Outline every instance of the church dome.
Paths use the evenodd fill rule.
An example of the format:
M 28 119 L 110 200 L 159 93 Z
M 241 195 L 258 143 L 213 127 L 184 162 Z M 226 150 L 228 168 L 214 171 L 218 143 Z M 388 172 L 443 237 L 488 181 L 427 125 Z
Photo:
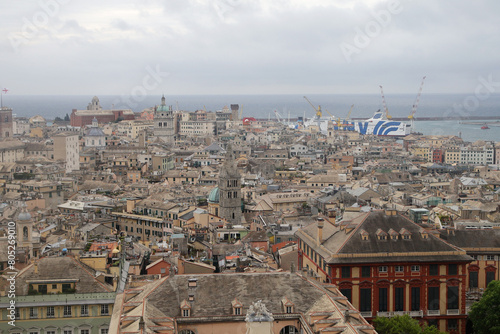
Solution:
M 21 221 L 28 221 L 32 219 L 30 218 L 32 218 L 30 213 L 26 211 L 21 212 L 18 216 L 18 220 Z
M 105 136 L 104 132 L 100 128 L 96 128 L 95 127 L 91 128 L 87 131 L 86 136 L 95 137 L 100 137 Z
M 210 191 L 208 198 L 208 202 L 213 203 L 219 203 L 220 194 L 219 189 L 220 188 L 216 187 Z

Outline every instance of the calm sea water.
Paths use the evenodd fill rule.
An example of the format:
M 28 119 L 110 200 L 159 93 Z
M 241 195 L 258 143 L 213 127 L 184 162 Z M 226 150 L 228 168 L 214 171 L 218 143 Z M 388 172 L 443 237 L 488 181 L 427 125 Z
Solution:
M 491 95 L 487 100 L 479 101 L 472 95 L 458 94 L 423 94 L 416 115 L 415 129 L 425 134 L 461 135 L 466 141 L 485 140 L 500 141 L 500 128 L 493 127 L 489 130 L 480 130 L 480 126 L 463 124 L 453 120 L 439 121 L 418 121 L 418 117 L 441 117 L 500 116 L 500 94 Z M 274 109 L 285 118 L 295 118 L 299 116 L 309 118 L 314 116 L 315 111 L 301 95 L 192 95 L 170 96 L 166 95 L 167 103 L 175 109 L 192 111 L 205 108 L 209 111 L 219 110 L 231 104 L 239 104 L 243 111 L 243 116 L 250 116 L 258 118 L 275 118 Z M 67 114 L 71 114 L 72 109 L 84 109 L 93 97 L 80 95 L 74 96 L 34 96 L 10 95 L 3 95 L 3 105 L 13 108 L 13 113 L 19 116 L 29 117 L 35 115 L 40 115 L 48 119 L 52 119 L 58 116 L 63 117 Z M 337 117 L 345 117 L 353 103 L 354 107 L 350 117 L 357 118 L 370 118 L 375 110 L 382 109 L 382 101 L 379 95 L 311 95 L 307 96 L 316 106 L 320 104 L 327 117 L 327 111 Z M 129 108 L 137 112 L 160 103 L 161 96 L 128 97 L 118 96 L 99 96 L 102 107 L 106 109 L 114 108 Z M 393 117 L 408 117 L 415 99 L 415 95 L 401 95 L 386 95 L 387 107 Z

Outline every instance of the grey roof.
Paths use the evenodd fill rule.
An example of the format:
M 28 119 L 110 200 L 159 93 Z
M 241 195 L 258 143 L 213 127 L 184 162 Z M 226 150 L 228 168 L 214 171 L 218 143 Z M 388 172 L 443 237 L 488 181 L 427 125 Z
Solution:
M 190 294 L 194 295 L 194 301 L 191 305 L 191 316 L 197 317 L 208 316 L 227 316 L 232 315 L 232 300 L 237 299 L 246 309 L 257 300 L 261 300 L 271 313 L 283 313 L 282 298 L 286 296 L 295 306 L 295 311 L 305 313 L 324 298 L 328 298 L 323 290 L 313 285 L 303 278 L 295 274 L 273 273 L 237 273 L 231 274 L 183 275 L 176 275 L 163 282 L 149 297 L 149 303 L 164 312 L 167 317 L 180 317 L 180 305 L 183 300 L 187 300 Z M 196 288 L 188 288 L 189 279 L 197 279 Z M 324 312 L 332 311 L 333 305 L 324 300 L 325 307 Z
M 35 273 L 35 267 L 34 263 L 18 274 L 16 281 L 16 293 L 19 295 L 28 295 L 28 286 L 30 281 L 54 281 L 68 279 L 76 279 L 76 293 L 88 293 L 113 292 L 113 287 L 105 283 L 98 282 L 95 278 L 96 271 L 73 258 L 69 257 L 48 257 L 39 259 L 36 263 L 38 273 Z
M 348 220 L 344 219 L 340 224 L 335 225 L 325 220 L 323 231 L 323 240 L 320 248 L 316 241 L 318 230 L 318 223 L 316 222 L 305 227 L 297 232 L 297 236 L 304 241 L 330 263 L 357 263 L 405 261 L 419 262 L 424 261 L 470 261 L 471 259 L 464 251 L 449 244 L 429 233 L 425 239 L 422 234 L 423 228 L 402 216 L 387 216 L 382 210 L 366 213 L 358 214 Z M 388 234 L 387 240 L 379 239 L 377 234 L 381 231 L 388 233 L 392 228 L 399 236 L 393 241 Z M 380 257 L 346 257 L 338 256 L 346 254 L 381 254 Z M 411 234 L 410 240 L 404 240 L 399 233 L 403 228 Z M 369 240 L 362 240 L 361 233 L 366 233 Z M 449 252 L 446 259 L 440 252 Z M 396 258 L 390 255 L 397 254 Z
M 87 131 L 86 136 L 91 137 L 89 136 L 102 137 L 106 135 L 104 133 L 100 128 L 96 127 L 92 127 Z
M 465 249 L 470 248 L 493 248 L 500 249 L 500 230 L 494 229 L 488 229 L 484 230 L 452 230 L 440 231 L 440 237 L 450 243 L 454 245 Z

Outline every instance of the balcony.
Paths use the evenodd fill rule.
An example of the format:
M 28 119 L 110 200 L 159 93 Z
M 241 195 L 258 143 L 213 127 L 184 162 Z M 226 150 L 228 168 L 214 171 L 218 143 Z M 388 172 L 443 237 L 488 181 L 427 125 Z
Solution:
M 377 316 L 382 317 L 390 317 L 399 316 L 408 315 L 411 317 L 423 317 L 423 315 L 424 315 L 422 310 L 418 310 L 420 311 L 404 311 L 384 312 L 377 312 Z M 361 313 L 364 317 L 363 312 L 361 312 Z M 439 311 L 437 311 L 438 313 L 439 316 Z
M 458 309 L 448 309 L 447 311 L 447 315 L 460 315 L 460 310 Z
M 361 316 L 365 318 L 371 318 L 373 315 L 371 311 L 363 311 L 365 312 L 360 312 Z
M 423 317 L 423 311 L 421 310 L 417 311 L 410 311 L 409 313 L 410 317 Z
M 391 316 L 391 312 L 383 312 L 377 311 L 377 317 L 389 317 Z
M 440 314 L 440 310 L 428 310 L 427 313 L 428 316 L 439 316 Z

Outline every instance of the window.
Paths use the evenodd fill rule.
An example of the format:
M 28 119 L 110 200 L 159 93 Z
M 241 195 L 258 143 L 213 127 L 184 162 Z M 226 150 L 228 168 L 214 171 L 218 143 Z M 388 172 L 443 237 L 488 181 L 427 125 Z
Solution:
M 486 286 L 488 286 L 488 285 L 491 281 L 495 280 L 495 272 L 491 271 L 487 272 L 486 273 Z
M 429 287 L 428 290 L 428 309 L 431 310 L 439 310 L 439 295 L 440 291 L 439 287 Z
M 234 307 L 234 314 L 237 315 L 241 315 L 241 309 L 240 307 L 236 307 L 235 309 Z
M 364 277 L 370 277 L 370 267 L 368 266 L 363 266 L 361 269 L 361 276 Z
M 404 272 L 404 266 L 395 266 L 395 272 Z
M 446 329 L 450 330 L 454 330 L 458 329 L 458 319 L 448 319 L 447 322 L 447 326 L 448 328 Z
M 347 298 L 349 302 L 352 302 L 352 290 L 349 288 L 345 288 L 347 289 L 339 289 L 339 290 L 342 294 L 343 295 Z
M 395 290 L 395 311 L 404 311 L 404 287 L 396 287 Z
M 382 273 L 386 273 L 388 271 L 388 267 L 386 266 L 379 266 L 379 272 Z
M 38 309 L 34 307 L 30 307 L 30 319 L 34 319 L 38 318 Z
M 88 310 L 88 305 L 81 305 L 81 316 L 87 316 L 89 315 Z
M 189 309 L 183 309 L 182 312 L 182 316 L 185 317 L 189 317 Z
M 80 332 L 80 334 L 90 334 L 90 330 L 88 329 L 81 329 Z
M 291 307 L 293 306 L 286 306 L 286 313 L 292 313 L 293 308 Z
M 65 305 L 64 308 L 63 314 L 66 318 L 67 317 L 72 315 L 72 307 L 67 305 Z
M 62 292 L 64 293 L 69 291 L 70 289 L 71 291 L 71 284 L 64 283 L 66 284 L 62 284 Z
M 411 311 L 419 311 L 420 309 L 420 287 L 411 287 Z
M 73 333 L 72 330 L 65 330 L 64 329 L 63 334 L 72 334 Z
M 109 332 L 108 328 L 103 328 L 101 329 L 100 330 L 100 334 L 108 334 L 108 330 Z
M 458 271 L 458 267 L 457 264 L 449 264 L 448 267 L 448 274 L 451 275 L 457 275 Z
M 494 260 L 494 255 L 486 255 L 486 259 L 487 261 L 491 261 Z
M 419 272 L 420 270 L 420 266 L 418 265 L 412 265 L 411 267 L 411 271 L 414 272 Z
M 449 286 L 447 290 L 447 309 L 457 309 L 459 308 L 458 306 L 459 300 L 458 287 L 456 286 Z
M 349 267 L 341 267 L 341 277 L 344 278 L 350 278 L 351 276 L 351 268 Z
M 52 284 L 52 289 L 57 289 L 57 284 Z
M 387 312 L 388 308 L 388 304 L 387 300 L 388 296 L 387 288 L 379 288 L 379 311 L 383 312 Z
M 371 311 L 371 288 L 361 288 L 360 291 L 360 311 L 362 312 Z
M 434 276 L 440 275 L 439 274 L 439 265 L 437 264 L 430 264 L 429 267 L 429 275 Z
M 478 272 L 476 271 L 472 271 L 470 272 L 469 273 L 469 288 L 477 288 L 478 286 Z
M 48 308 L 47 306 L 47 316 L 48 318 L 56 316 L 55 315 L 54 308 L 53 306 L 49 306 Z
M 54 330 L 46 330 L 45 333 L 48 334 L 54 334 L 57 332 Z
M 42 294 L 47 294 L 47 285 L 38 285 L 38 292 Z
M 101 305 L 101 315 L 109 315 L 109 309 L 108 304 L 105 304 Z

